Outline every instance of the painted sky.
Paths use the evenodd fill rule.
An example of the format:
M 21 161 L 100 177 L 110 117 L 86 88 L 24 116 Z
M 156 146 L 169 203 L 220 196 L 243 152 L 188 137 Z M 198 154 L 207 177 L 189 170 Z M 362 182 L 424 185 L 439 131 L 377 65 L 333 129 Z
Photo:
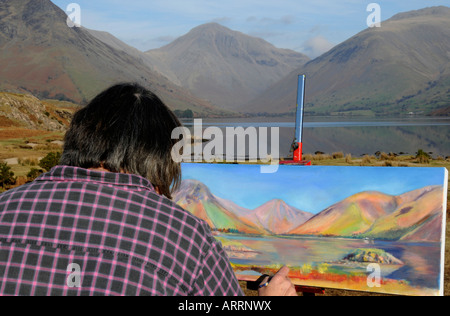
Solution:
M 182 164 L 183 179 L 194 179 L 202 182 L 209 187 L 212 193 L 221 198 L 231 200 L 241 206 L 249 209 L 253 209 L 273 199 L 281 199 L 290 205 L 304 211 L 317 213 L 334 204 L 354 194 L 365 191 L 377 191 L 392 195 L 398 195 L 430 185 L 445 185 L 444 176 L 445 168 L 397 168 L 313 166 L 309 167 L 295 166 L 280 166 L 278 172 L 271 174 L 260 174 L 260 166 L 254 165 L 189 164 Z
M 306 54 L 311 57 L 315 57 L 363 30 L 367 28 L 368 5 L 375 0 L 227 0 L 220 1 L 214 0 L 131 0 L 127 1 L 117 0 L 51 0 L 65 11 L 70 3 L 80 4 L 82 26 L 96 30 L 107 31 L 128 44 L 144 51 L 160 47 L 189 32 L 192 28 L 205 23 L 216 22 L 237 31 L 264 39 L 277 47 L 292 49 Z M 398 13 L 431 6 L 444 5 L 448 6 L 448 0 L 379 0 L 382 21 L 387 19 Z

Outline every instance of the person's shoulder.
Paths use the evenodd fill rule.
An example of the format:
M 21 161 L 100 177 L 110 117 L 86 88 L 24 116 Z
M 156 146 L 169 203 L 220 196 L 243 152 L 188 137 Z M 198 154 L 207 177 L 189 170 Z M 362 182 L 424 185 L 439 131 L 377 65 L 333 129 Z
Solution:
M 8 190 L 0 193 L 0 200 L 8 199 L 9 198 L 14 195 L 19 194 L 23 194 L 27 192 L 33 184 L 33 182 L 31 182 Z

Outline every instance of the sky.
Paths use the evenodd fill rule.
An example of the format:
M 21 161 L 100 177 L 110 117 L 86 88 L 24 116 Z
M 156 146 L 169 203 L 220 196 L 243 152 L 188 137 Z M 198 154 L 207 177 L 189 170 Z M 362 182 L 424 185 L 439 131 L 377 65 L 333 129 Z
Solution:
M 216 22 L 233 30 L 264 39 L 279 48 L 291 49 L 305 54 L 312 58 L 316 57 L 368 27 L 367 18 L 376 11 L 367 11 L 369 3 L 379 4 L 381 21 L 386 20 L 398 13 L 432 6 L 449 5 L 448 0 L 363 0 L 163 0 L 52 0 L 52 2 L 68 13 L 67 9 L 69 4 L 76 3 L 80 6 L 81 25 L 93 30 L 107 31 L 126 43 L 142 51 L 158 48 L 168 44 L 177 38 L 187 33 L 193 28 L 205 23 Z
M 391 195 L 398 195 L 432 185 L 444 185 L 447 181 L 445 177 L 445 168 L 391 168 L 369 167 L 295 166 L 281 166 L 276 173 L 268 174 L 262 174 L 258 165 L 191 164 L 190 164 L 182 164 L 183 179 L 193 179 L 204 183 L 214 195 L 224 199 L 230 200 L 241 206 L 252 210 L 274 199 L 281 199 L 288 204 L 301 210 L 316 214 L 336 203 L 357 193 L 368 191 L 376 191 Z

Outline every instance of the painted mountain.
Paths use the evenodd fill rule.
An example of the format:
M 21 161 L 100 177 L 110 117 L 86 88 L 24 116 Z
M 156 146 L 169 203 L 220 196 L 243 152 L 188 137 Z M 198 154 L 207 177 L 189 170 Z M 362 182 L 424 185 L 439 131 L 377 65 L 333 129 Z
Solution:
M 296 235 L 308 235 L 370 238 L 392 240 L 440 242 L 441 236 L 443 190 L 441 186 L 430 186 L 398 196 L 392 196 L 377 192 L 362 192 L 333 205 L 316 215 L 307 222 L 292 230 L 288 233 Z
M 327 208 L 315 216 L 306 223 L 290 231 L 291 234 L 306 235 L 341 236 L 351 236 L 358 235 L 368 230 L 379 217 L 392 213 L 397 207 L 396 197 L 377 192 L 362 192 L 350 197 Z
M 173 199 L 176 203 L 199 218 L 204 220 L 209 224 L 212 229 L 237 231 L 249 234 L 262 234 L 263 232 L 251 222 L 240 217 L 233 212 L 232 204 L 230 202 L 225 208 L 220 199 L 216 198 L 205 185 L 198 181 L 192 180 L 184 180 L 181 185 L 178 191 L 174 194 Z
M 308 80 L 305 112 L 309 114 L 355 113 L 384 115 L 414 112 L 430 113 L 434 110 L 447 108 L 450 96 L 450 7 L 440 6 L 398 14 L 381 24 L 380 28 L 367 29 L 338 45 L 326 53 L 298 68 L 288 76 L 271 87 L 240 110 L 244 112 L 294 112 L 296 104 L 297 74 L 306 74 Z
M 126 50 L 119 40 L 96 32 L 92 33 L 84 28 L 68 27 L 66 23 L 67 15 L 49 0 L 1 0 L 0 5 L 0 64 L 0 90 L 21 93 L 30 93 L 37 97 L 47 99 L 71 100 L 77 103 L 86 102 L 109 86 L 119 82 L 137 82 L 155 91 L 173 109 L 191 109 L 198 114 L 225 113 L 205 101 L 193 96 L 190 92 L 172 83 L 165 77 L 151 69 L 140 56 L 137 50 Z M 104 38 L 109 44 L 98 38 Z
M 207 186 L 198 181 L 192 180 L 183 180 L 180 188 L 174 195 L 174 201 L 179 205 L 196 216 L 206 221 L 213 229 L 252 234 L 266 235 L 283 234 L 306 221 L 313 216 L 313 214 L 302 211 L 288 205 L 284 202 L 280 200 L 276 200 L 270 201 L 259 207 L 254 210 L 250 210 L 236 205 L 234 202 L 217 197 L 211 193 Z
M 175 83 L 188 89 L 198 96 L 224 109 L 235 109 L 250 101 L 270 86 L 309 60 L 307 56 L 291 50 L 277 48 L 264 40 L 231 30 L 216 23 L 209 23 L 195 28 L 188 33 L 162 48 L 148 51 L 147 54 L 153 67 Z
M 196 216 L 206 221 L 212 229 L 249 234 L 272 235 L 285 235 L 368 238 L 397 241 L 397 240 L 421 242 L 440 242 L 441 236 L 443 191 L 442 186 L 429 186 L 400 195 L 394 196 L 374 191 L 362 192 L 349 197 L 329 207 L 315 215 L 295 208 L 278 199 L 272 200 L 253 210 L 246 209 L 237 205 L 231 201 L 220 198 L 211 193 L 207 186 L 197 180 L 183 180 L 181 187 L 174 195 L 175 202 Z
M 285 234 L 294 228 L 305 222 L 311 218 L 313 214 L 302 211 L 286 204 L 283 200 L 277 199 L 268 202 L 252 211 L 252 212 L 245 217 L 257 225 L 263 228 L 266 232 L 274 234 Z

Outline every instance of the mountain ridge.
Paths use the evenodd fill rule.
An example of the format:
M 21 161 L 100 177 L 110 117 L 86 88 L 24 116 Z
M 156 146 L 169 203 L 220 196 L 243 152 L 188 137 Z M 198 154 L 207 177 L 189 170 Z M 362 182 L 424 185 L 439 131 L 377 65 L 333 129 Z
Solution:
M 192 109 L 197 116 L 236 116 L 246 114 L 294 114 L 296 104 L 297 74 L 307 74 L 306 115 L 350 115 L 359 114 L 386 115 L 410 113 L 448 115 L 450 93 L 450 8 L 446 6 L 431 7 L 397 14 L 382 23 L 382 28 L 366 29 L 313 60 L 295 51 L 277 48 L 264 40 L 231 30 L 217 23 L 210 23 L 199 26 L 164 47 L 146 52 L 142 52 L 122 42 L 107 32 L 67 27 L 66 22 L 67 15 L 49 0 L 3 0 L 0 4 L 0 63 L 5 66 L 0 69 L 0 91 L 29 93 L 41 99 L 51 98 L 85 103 L 109 85 L 126 81 L 137 82 L 153 90 L 173 109 Z
M 311 115 L 371 111 L 376 115 L 399 114 L 413 112 L 417 113 L 422 112 L 429 113 L 434 110 L 448 106 L 450 98 L 450 24 L 450 8 L 443 6 L 401 13 L 382 23 L 380 28 L 369 28 L 355 35 L 322 55 L 300 67 L 265 91 L 259 96 L 241 108 L 241 112 L 294 113 L 296 102 L 297 74 L 306 74 L 308 80 L 305 113 Z

